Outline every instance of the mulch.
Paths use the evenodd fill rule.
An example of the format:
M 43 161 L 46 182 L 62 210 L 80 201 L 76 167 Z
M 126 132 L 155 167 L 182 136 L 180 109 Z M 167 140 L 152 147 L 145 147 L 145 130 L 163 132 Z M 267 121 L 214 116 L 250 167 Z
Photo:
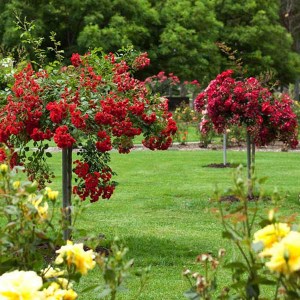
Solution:
M 225 195 L 220 198 L 220 202 L 226 202 L 231 203 L 240 202 L 240 199 L 237 197 L 233 195 Z M 259 196 L 250 196 L 252 197 L 248 197 L 248 201 L 252 202 L 257 201 L 259 200 Z M 264 199 L 263 199 L 264 201 L 266 200 Z
M 205 165 L 202 167 L 215 168 L 236 168 L 240 165 L 239 164 L 233 163 L 229 163 L 223 164 L 225 163 L 210 163 L 212 164 Z

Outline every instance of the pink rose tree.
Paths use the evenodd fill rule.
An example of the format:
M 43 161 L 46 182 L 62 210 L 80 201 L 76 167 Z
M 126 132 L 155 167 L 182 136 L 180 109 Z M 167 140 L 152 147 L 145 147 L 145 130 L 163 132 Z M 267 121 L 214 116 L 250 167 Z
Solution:
M 216 77 L 203 92 L 198 95 L 195 100 L 195 109 L 203 112 L 203 117 L 199 127 L 204 135 L 210 129 L 212 124 L 215 131 L 219 133 L 223 133 L 233 125 L 244 126 L 247 132 L 247 146 L 248 178 L 251 179 L 251 165 L 254 161 L 255 146 L 262 146 L 267 145 L 277 140 L 281 141 L 292 148 L 296 147 L 298 143 L 297 136 L 297 129 L 298 127 L 296 114 L 293 112 L 292 107 L 293 101 L 285 93 L 277 97 L 266 88 L 262 86 L 258 80 L 252 77 L 241 80 L 233 79 L 233 70 L 227 70 Z
M 45 157 L 52 154 L 47 150 L 49 141 L 53 140 L 62 151 L 63 159 L 63 200 L 67 218 L 70 218 L 68 210 L 71 204 L 71 190 L 83 200 L 88 198 L 93 203 L 101 198 L 109 199 L 114 191 L 116 183 L 112 180 L 113 171 L 109 166 L 109 151 L 115 147 L 120 153 L 129 153 L 133 146 L 133 138 L 143 133 L 144 137 L 143 144 L 152 150 L 158 149 L 163 150 L 167 149 L 172 143 L 172 136 L 177 130 L 176 124 L 168 110 L 167 100 L 156 95 L 152 95 L 147 89 L 144 82 L 138 80 L 133 77 L 133 72 L 149 65 L 150 61 L 146 53 L 135 55 L 130 52 L 105 55 L 93 51 L 83 56 L 74 53 L 71 58 L 71 65 L 62 67 L 56 64 L 49 66 L 45 69 L 35 71 L 30 64 L 15 74 L 15 82 L 7 99 L 7 103 L 0 111 L 0 142 L 11 150 L 10 163 L 12 167 L 19 164 L 24 166 L 30 180 L 36 180 L 42 186 L 51 180 L 51 174 Z M 72 163 L 72 148 L 78 147 L 78 158 Z M 76 178 L 76 185 L 71 188 L 72 164 Z M 32 141 L 35 148 L 32 153 L 27 144 Z M 5 159 L 4 153 L 0 158 Z
M 159 93 L 160 95 L 169 96 L 176 95 L 179 93 L 180 96 L 185 96 L 190 95 L 194 99 L 197 94 L 199 93 L 201 84 L 197 80 L 187 81 L 181 81 L 180 78 L 172 73 L 167 74 L 163 71 L 161 71 L 156 75 L 154 75 L 145 79 L 145 81 L 153 93 Z

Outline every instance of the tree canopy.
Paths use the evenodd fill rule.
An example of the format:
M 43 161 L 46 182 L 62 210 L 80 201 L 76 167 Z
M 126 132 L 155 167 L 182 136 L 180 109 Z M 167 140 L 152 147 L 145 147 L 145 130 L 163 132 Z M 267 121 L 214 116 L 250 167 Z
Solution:
M 16 18 L 14 13 L 19 13 L 21 19 L 26 17 L 30 21 L 34 20 L 35 28 L 34 35 L 44 37 L 43 44 L 45 48 L 53 45 L 48 37 L 51 31 L 56 32 L 56 39 L 61 42 L 61 47 L 65 52 L 65 56 L 70 57 L 73 52 L 78 52 L 82 54 L 95 47 L 101 48 L 106 52 L 115 51 L 124 46 L 131 46 L 140 51 L 147 51 L 152 61 L 152 69 L 148 72 L 156 73 L 161 70 L 178 75 L 185 80 L 197 79 L 203 83 L 208 82 L 220 72 L 228 67 L 225 56 L 218 49 L 216 42 L 223 42 L 237 52 L 237 56 L 243 60 L 249 76 L 255 76 L 270 69 L 284 85 L 294 81 L 300 74 L 300 56 L 296 51 L 294 39 L 299 36 L 299 29 L 296 21 L 299 16 L 300 8 L 296 1 L 290 0 L 172 0 L 56 0 L 49 1 L 41 0 L 2 0 L 0 4 L 0 42 L 2 51 L 4 55 L 10 52 L 18 53 L 17 49 L 20 45 L 20 34 L 15 25 Z

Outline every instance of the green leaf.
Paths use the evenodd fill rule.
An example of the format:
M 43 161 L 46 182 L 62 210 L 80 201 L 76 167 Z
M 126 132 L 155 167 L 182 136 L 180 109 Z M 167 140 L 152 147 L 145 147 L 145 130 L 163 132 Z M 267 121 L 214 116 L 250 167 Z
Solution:
M 51 156 L 52 158 L 52 153 L 48 152 L 46 152 L 46 156 L 50 158 Z
M 259 276 L 257 281 L 258 281 L 259 284 L 268 285 L 275 285 L 276 283 L 276 281 L 268 279 L 264 277 Z
M 82 290 L 81 293 L 86 293 L 86 292 L 94 290 L 98 287 L 100 286 L 97 284 L 94 285 L 92 285 Z
M 37 182 L 33 182 L 33 183 L 27 186 L 26 187 L 25 189 L 27 191 L 25 192 L 32 193 L 36 191 L 38 187 L 38 183 Z
M 71 279 L 75 281 L 77 283 L 79 283 L 80 279 L 82 276 L 82 274 L 78 272 L 76 273 L 71 275 L 70 278 Z
M 222 233 L 222 237 L 225 238 L 233 240 L 237 240 L 240 241 L 242 240 L 240 236 L 234 231 L 228 228 L 227 227 L 227 231 L 223 231 Z
M 246 265 L 244 263 L 237 261 L 233 262 L 231 262 L 224 265 L 224 268 L 237 269 L 246 271 L 248 269 Z
M 259 178 L 258 181 L 259 184 L 263 184 L 267 181 L 268 177 L 261 177 L 263 178 Z
M 265 219 L 260 222 L 259 223 L 259 224 L 262 228 L 270 224 L 270 221 L 267 219 Z
M 11 259 L 4 261 L 0 261 L 0 275 L 1 275 L 6 272 L 10 270 L 18 267 L 18 263 L 17 260 L 13 259 Z
M 18 223 L 14 222 L 9 222 L 6 226 L 6 228 L 9 228 L 13 227 Z

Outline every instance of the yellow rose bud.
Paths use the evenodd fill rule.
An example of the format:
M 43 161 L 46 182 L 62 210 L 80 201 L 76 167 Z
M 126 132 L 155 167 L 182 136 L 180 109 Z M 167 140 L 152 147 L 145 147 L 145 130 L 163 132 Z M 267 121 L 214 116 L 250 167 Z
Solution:
M 269 221 L 272 221 L 274 218 L 274 212 L 275 214 L 274 209 L 271 209 L 269 212 L 268 217 Z
M 4 164 L 1 164 L 0 167 L 0 171 L 2 174 L 6 174 L 8 170 L 8 165 Z
M 55 201 L 57 199 L 58 195 L 58 191 L 52 191 L 52 189 L 48 187 L 46 187 L 45 191 L 45 195 L 50 199 L 48 200 Z
M 117 251 L 115 258 L 116 256 L 116 260 L 120 261 L 122 258 L 122 252 L 121 251 Z
M 48 193 L 48 198 L 53 201 L 57 199 L 58 195 L 58 191 L 52 191 Z
M 15 190 L 19 188 L 20 186 L 20 181 L 14 181 L 12 185 L 13 185 L 13 187 Z

